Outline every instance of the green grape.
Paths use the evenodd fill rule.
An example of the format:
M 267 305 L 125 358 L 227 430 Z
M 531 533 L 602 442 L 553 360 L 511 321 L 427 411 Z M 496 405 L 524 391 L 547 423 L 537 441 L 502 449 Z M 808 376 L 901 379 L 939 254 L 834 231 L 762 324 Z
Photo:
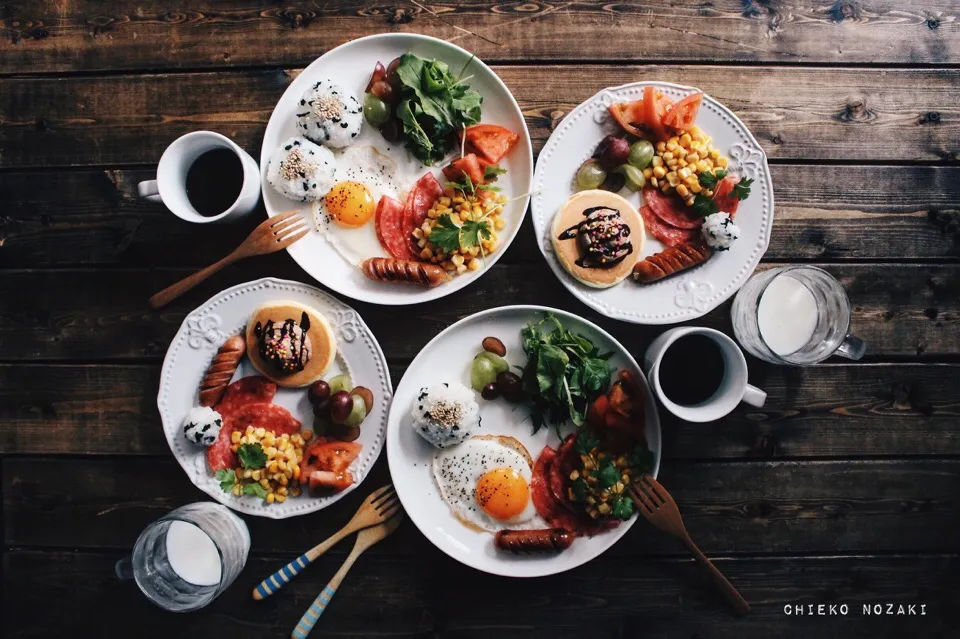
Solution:
M 349 391 L 353 389 L 353 384 L 349 374 L 339 374 L 330 379 L 328 382 L 331 396 L 341 391 Z
M 628 163 L 633 166 L 641 170 L 647 168 L 651 163 L 655 153 L 653 144 L 647 140 L 639 140 L 631 145 L 628 157 Z
M 630 164 L 624 164 L 616 169 L 616 172 L 623 174 L 625 178 L 625 185 L 630 191 L 635 192 L 643 188 L 646 181 L 642 171 L 636 167 Z
M 477 392 L 481 392 L 485 386 L 496 381 L 497 373 L 493 363 L 487 358 L 479 355 L 474 358 L 471 367 L 470 375 L 472 388 Z
M 606 173 L 602 167 L 594 160 L 587 160 L 579 169 L 577 173 L 577 183 L 581 189 L 594 189 L 599 188 L 606 178 Z
M 352 427 L 360 426 L 367 414 L 365 403 L 363 399 L 360 395 L 352 395 L 353 401 L 353 406 L 351 411 L 343 423 L 345 426 Z
M 364 97 L 363 111 L 365 119 L 373 126 L 379 126 L 387 122 L 391 117 L 391 110 L 389 105 L 372 93 L 366 93 Z
M 480 352 L 477 356 L 489 360 L 493 366 L 496 374 L 510 370 L 509 369 L 509 365 L 505 359 L 491 352 Z

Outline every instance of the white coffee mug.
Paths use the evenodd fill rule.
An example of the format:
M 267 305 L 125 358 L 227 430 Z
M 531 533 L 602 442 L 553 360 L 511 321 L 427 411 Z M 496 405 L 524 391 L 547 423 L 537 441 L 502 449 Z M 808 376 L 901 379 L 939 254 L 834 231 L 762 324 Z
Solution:
M 210 131 L 197 131 L 183 135 L 167 147 L 160 160 L 157 171 L 157 179 L 139 182 L 138 193 L 141 198 L 163 203 L 169 210 L 182 219 L 195 223 L 214 223 L 234 220 L 251 212 L 257 207 L 260 197 L 260 173 L 256 161 L 247 153 L 226 136 Z M 217 215 L 205 216 L 198 213 L 187 196 L 186 181 L 188 170 L 201 154 L 217 148 L 228 148 L 240 158 L 244 173 L 242 187 L 236 200 L 228 209 Z
M 741 401 L 760 408 L 766 400 L 766 392 L 749 384 L 746 360 L 741 350 L 731 338 L 717 330 L 700 327 L 678 327 L 666 331 L 651 343 L 644 356 L 644 369 L 647 373 L 649 383 L 655 394 L 669 411 L 681 419 L 691 422 L 707 422 L 719 419 L 730 413 Z M 702 335 L 712 340 L 720 348 L 724 361 L 724 376 L 713 396 L 697 404 L 683 405 L 671 401 L 662 390 L 659 377 L 661 360 L 670 346 L 679 339 L 691 335 Z M 690 375 L 696 375 L 697 362 L 693 360 L 690 364 Z

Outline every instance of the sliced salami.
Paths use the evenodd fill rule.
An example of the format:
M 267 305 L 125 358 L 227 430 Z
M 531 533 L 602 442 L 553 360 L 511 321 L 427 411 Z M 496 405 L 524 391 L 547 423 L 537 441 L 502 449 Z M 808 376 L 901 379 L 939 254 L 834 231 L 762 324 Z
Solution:
M 422 225 L 427 216 L 428 211 L 443 193 L 443 189 L 432 173 L 426 173 L 418 181 L 411 190 L 406 201 L 403 215 L 404 235 L 412 253 L 419 255 L 419 249 L 416 240 L 412 235 L 414 230 Z
M 383 248 L 394 258 L 405 260 L 413 260 L 417 259 L 408 246 L 404 230 L 404 205 L 397 200 L 388 196 L 382 196 L 378 204 L 375 215 L 375 223 L 378 240 Z
M 657 216 L 649 206 L 644 206 L 639 209 L 644 222 L 646 231 L 658 240 L 668 246 L 676 246 L 694 240 L 700 233 L 695 229 L 682 229 L 665 223 Z
M 642 190 L 645 203 L 664 223 L 675 227 L 685 229 L 699 229 L 702 224 L 702 218 L 697 216 L 677 197 L 664 194 L 656 188 L 649 187 Z
M 234 407 L 225 414 L 221 413 L 224 421 L 216 442 L 207 449 L 208 464 L 212 473 L 222 469 L 236 468 L 238 462 L 237 456 L 232 449 L 231 434 L 235 431 L 243 431 L 249 426 L 272 431 L 277 435 L 298 433 L 302 424 L 281 406 L 260 402 L 262 403 L 248 403 Z
M 263 376 L 249 376 L 240 379 L 229 385 L 215 408 L 225 420 L 232 411 L 247 404 L 260 403 L 271 403 L 277 391 L 277 385 Z
M 713 199 L 719 211 L 728 212 L 732 220 L 738 210 L 739 200 L 733 192 L 734 186 L 739 183 L 740 178 L 734 177 L 728 175 L 721 180 L 714 191 Z

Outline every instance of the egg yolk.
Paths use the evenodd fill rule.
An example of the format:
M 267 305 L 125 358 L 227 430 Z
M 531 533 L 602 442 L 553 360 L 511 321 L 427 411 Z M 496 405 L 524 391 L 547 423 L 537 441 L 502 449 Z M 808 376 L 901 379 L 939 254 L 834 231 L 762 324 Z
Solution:
M 364 184 L 353 181 L 344 181 L 334 185 L 325 197 L 326 208 L 334 221 L 342 225 L 350 227 L 356 227 L 364 225 L 375 212 L 376 204 L 370 191 Z
M 477 483 L 475 491 L 475 500 L 488 515 L 497 520 L 507 520 L 521 514 L 526 508 L 529 498 L 529 489 L 526 481 L 515 468 L 501 467 L 489 471 L 480 477 Z

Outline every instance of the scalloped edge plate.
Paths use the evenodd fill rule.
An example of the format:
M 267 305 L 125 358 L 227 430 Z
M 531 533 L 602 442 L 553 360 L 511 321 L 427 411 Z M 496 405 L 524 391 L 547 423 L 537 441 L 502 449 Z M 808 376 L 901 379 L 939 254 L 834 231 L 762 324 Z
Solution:
M 393 391 L 387 361 L 375 337 L 356 311 L 325 292 L 306 284 L 267 277 L 228 288 L 209 299 L 188 314 L 169 346 L 162 367 L 157 403 L 167 441 L 174 456 L 195 486 L 217 501 L 234 510 L 245 514 L 280 519 L 319 511 L 346 496 L 360 485 L 379 456 L 384 443 L 387 419 Z M 351 374 L 355 384 L 365 386 L 374 391 L 376 407 L 364 421 L 359 441 L 364 449 L 351 468 L 355 478 L 354 484 L 340 493 L 320 498 L 303 495 L 280 504 L 265 505 L 262 500 L 251 496 L 236 497 L 222 491 L 207 467 L 205 448 L 191 444 L 182 436 L 182 422 L 188 410 L 198 404 L 198 387 L 218 348 L 228 336 L 238 334 L 256 308 L 270 300 L 294 300 L 314 307 L 329 320 L 337 337 L 337 361 L 332 367 Z M 286 408 L 309 429 L 313 423 L 312 411 L 304 389 L 280 389 L 273 402 Z M 257 374 L 245 357 L 233 379 Z
M 548 264 L 566 288 L 581 301 L 607 317 L 638 324 L 672 324 L 701 317 L 735 294 L 754 271 L 769 244 L 774 214 L 773 186 L 765 153 L 741 119 L 706 93 L 696 122 L 744 175 L 755 180 L 751 197 L 740 204 L 736 217 L 742 235 L 730 251 L 713 256 L 705 265 L 646 286 L 639 286 L 628 280 L 609 289 L 594 289 L 577 282 L 561 266 L 554 255 L 549 235 L 553 215 L 573 191 L 576 169 L 589 157 L 604 135 L 616 132 L 618 128 L 606 110 L 611 103 L 640 99 L 645 86 L 656 86 L 671 98 L 678 99 L 699 89 L 665 82 L 643 81 L 603 89 L 571 111 L 555 129 L 538 157 L 535 172 L 531 212 L 538 245 Z M 642 257 L 663 250 L 663 245 L 648 234 Z M 640 194 L 632 194 L 627 198 L 639 206 Z M 548 182 L 547 175 L 556 177 Z

